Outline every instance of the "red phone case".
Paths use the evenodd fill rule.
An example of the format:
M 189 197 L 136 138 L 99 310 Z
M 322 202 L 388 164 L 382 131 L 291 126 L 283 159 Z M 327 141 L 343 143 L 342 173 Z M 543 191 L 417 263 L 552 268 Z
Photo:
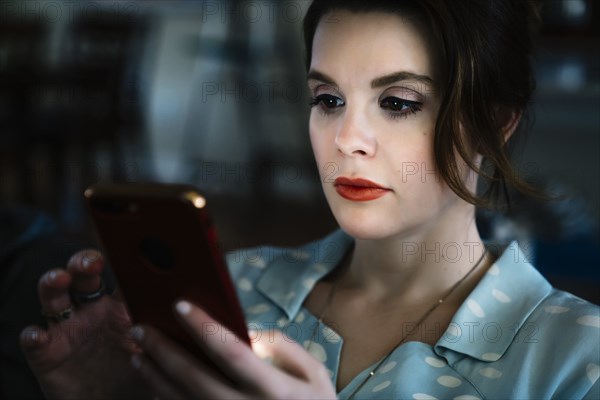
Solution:
M 242 311 L 224 259 L 218 245 L 215 231 L 206 209 L 206 201 L 193 186 L 170 184 L 112 184 L 93 186 L 84 192 L 98 233 L 134 323 L 144 323 L 156 327 L 197 356 L 205 358 L 194 340 L 174 317 L 173 305 L 176 300 L 184 298 L 201 307 L 246 343 L 250 343 Z M 214 326 L 206 326 L 204 334 L 226 336 Z

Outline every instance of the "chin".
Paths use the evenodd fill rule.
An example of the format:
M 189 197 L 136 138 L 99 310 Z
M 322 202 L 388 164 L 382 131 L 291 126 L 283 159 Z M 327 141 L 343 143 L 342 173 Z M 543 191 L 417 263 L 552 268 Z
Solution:
M 332 208 L 333 214 L 341 229 L 349 235 L 356 239 L 367 240 L 374 240 L 383 239 L 396 235 L 400 224 L 391 219 L 388 214 L 383 215 L 379 215 L 371 210 L 366 209 L 362 210 L 351 209 L 338 207 L 337 209 Z
M 395 202 L 394 198 L 381 198 L 376 200 L 365 202 L 354 202 L 343 199 L 333 190 L 325 190 L 325 196 L 336 221 L 342 230 L 353 238 L 363 240 L 380 240 L 398 236 L 413 230 L 420 216 L 412 215 L 402 212 L 399 205 Z
M 348 224 L 346 225 L 340 224 L 340 228 L 347 234 L 352 237 L 359 240 L 379 240 L 384 239 L 390 236 L 390 235 L 380 229 L 367 227 L 363 225 L 359 226 L 356 224 Z

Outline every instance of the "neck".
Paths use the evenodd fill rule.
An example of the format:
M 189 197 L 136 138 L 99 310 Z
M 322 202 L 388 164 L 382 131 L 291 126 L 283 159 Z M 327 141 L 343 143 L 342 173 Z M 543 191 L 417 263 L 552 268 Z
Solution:
M 474 208 L 470 206 L 458 211 L 447 212 L 436 220 L 435 224 L 410 233 L 376 240 L 357 239 L 347 268 L 339 278 L 339 285 L 344 288 L 357 291 L 370 300 L 379 302 L 400 301 L 404 304 L 417 304 L 429 303 L 444 296 L 450 288 L 464 277 L 483 256 L 485 249 L 476 226 L 474 216 Z M 469 279 L 476 279 L 478 270 L 485 270 L 489 260 L 482 260 Z M 473 285 L 460 285 L 469 288 Z

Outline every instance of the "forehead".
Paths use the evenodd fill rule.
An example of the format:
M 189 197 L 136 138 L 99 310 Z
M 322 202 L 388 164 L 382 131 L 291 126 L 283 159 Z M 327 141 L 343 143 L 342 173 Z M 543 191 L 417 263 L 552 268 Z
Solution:
M 354 82 L 362 76 L 367 80 L 399 71 L 405 71 L 433 77 L 431 59 L 427 45 L 427 40 L 416 27 L 414 23 L 400 15 L 380 12 L 356 13 L 343 10 L 337 10 L 323 16 L 318 25 L 314 36 L 310 68 L 329 74 L 337 80 L 347 79 Z

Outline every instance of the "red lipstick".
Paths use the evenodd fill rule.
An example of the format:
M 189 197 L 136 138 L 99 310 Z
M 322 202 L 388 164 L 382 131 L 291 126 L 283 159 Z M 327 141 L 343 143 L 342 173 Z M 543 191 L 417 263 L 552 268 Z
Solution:
M 343 177 L 339 177 L 334 181 L 334 186 L 338 194 L 348 200 L 355 201 L 370 201 L 381 197 L 391 190 L 373 182 L 365 179 L 360 178 L 352 179 Z

